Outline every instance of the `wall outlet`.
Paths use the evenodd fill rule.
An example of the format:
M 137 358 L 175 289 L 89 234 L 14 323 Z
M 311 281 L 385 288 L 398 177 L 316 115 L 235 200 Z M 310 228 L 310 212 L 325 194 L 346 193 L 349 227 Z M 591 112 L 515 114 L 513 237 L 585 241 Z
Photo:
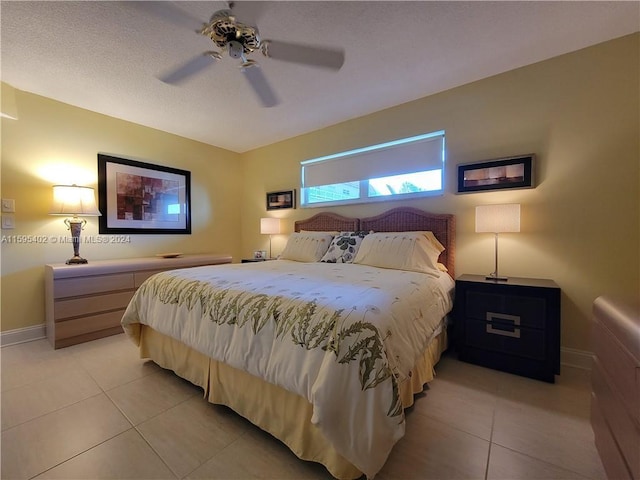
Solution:
M 15 211 L 15 200 L 13 199 L 2 199 L 1 202 L 1 209 L 3 213 L 14 213 Z

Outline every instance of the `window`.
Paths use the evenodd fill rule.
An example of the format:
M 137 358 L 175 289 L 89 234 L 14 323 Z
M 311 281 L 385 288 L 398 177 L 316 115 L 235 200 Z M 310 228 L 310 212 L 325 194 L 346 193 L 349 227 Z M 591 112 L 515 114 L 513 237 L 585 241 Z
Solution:
M 402 198 L 440 194 L 443 192 L 444 176 L 444 130 L 349 151 L 301 162 L 302 187 L 301 192 L 301 206 L 318 206 L 376 201 L 392 198 Z

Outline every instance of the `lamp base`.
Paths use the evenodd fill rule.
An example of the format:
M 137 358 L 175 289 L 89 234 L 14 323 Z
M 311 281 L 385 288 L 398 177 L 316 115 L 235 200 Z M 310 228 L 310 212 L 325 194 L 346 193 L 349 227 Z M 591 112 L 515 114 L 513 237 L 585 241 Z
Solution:
M 79 256 L 75 256 L 73 257 L 65 262 L 65 263 L 70 265 L 73 264 L 87 264 L 88 262 L 87 260 Z
M 506 277 L 498 276 L 497 274 L 493 273 L 486 276 L 485 279 L 489 280 L 498 281 L 504 281 L 504 282 L 508 281 L 508 277 Z

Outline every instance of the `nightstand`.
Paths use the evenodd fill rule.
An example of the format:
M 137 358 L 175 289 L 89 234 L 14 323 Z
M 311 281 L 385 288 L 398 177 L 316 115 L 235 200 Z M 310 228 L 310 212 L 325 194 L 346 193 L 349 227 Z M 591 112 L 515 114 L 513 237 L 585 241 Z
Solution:
M 554 375 L 560 373 L 560 288 L 553 280 L 521 278 L 510 278 L 505 282 L 486 279 L 479 275 L 463 275 L 456 280 L 455 300 L 454 304 L 456 349 L 460 360 L 508 372 L 553 383 L 555 379 Z
M 244 258 L 246 259 L 241 259 L 241 263 L 246 263 L 261 262 L 265 261 L 276 260 L 273 258 Z

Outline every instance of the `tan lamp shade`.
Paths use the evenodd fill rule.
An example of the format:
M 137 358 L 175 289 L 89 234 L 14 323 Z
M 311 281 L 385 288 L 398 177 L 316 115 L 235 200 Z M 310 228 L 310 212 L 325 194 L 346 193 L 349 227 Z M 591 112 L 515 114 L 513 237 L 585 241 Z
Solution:
M 97 207 L 93 188 L 74 185 L 53 185 L 53 201 L 50 213 L 51 215 L 82 216 L 102 216 Z
M 496 205 L 484 205 L 476 207 L 476 225 L 475 229 L 476 233 L 493 233 L 520 232 L 520 204 L 498 204 Z
M 266 217 L 268 218 L 260 218 L 260 234 L 280 234 L 280 218 Z

